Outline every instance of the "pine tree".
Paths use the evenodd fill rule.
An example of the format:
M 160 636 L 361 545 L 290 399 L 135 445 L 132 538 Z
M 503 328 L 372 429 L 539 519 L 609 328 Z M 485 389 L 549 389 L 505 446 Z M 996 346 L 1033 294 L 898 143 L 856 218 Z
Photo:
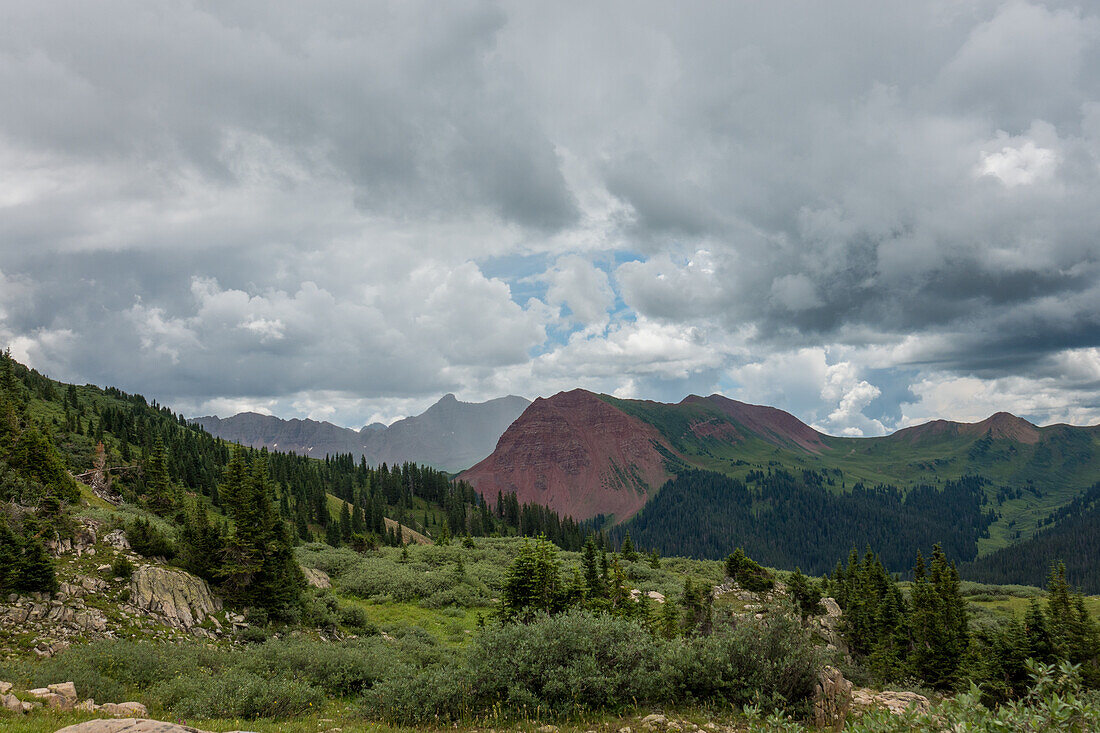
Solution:
M 510 622 L 531 620 L 540 613 L 555 613 L 563 608 L 566 596 L 561 584 L 556 547 L 544 537 L 540 537 L 533 542 L 525 541 L 518 555 L 507 570 L 501 596 L 500 614 L 503 621 Z
M 936 689 L 948 689 L 956 683 L 962 658 L 966 650 L 969 638 L 967 611 L 959 590 L 959 578 L 954 564 L 948 562 L 939 544 L 934 547 L 926 578 L 922 557 L 918 557 L 918 565 L 911 591 L 912 605 L 911 628 L 913 648 L 909 663 L 915 675 Z
M 591 599 L 604 596 L 604 585 L 601 579 L 599 570 L 596 547 L 593 539 L 590 534 L 583 549 L 581 564 L 587 591 L 586 596 Z
M 804 622 L 808 617 L 821 613 L 821 590 L 815 583 L 804 576 L 798 567 L 788 579 L 788 593 L 798 609 Z
M 157 512 L 163 512 L 171 508 L 172 503 L 170 480 L 168 468 L 168 452 L 162 438 L 158 436 L 155 441 L 151 455 L 145 462 L 143 469 L 147 500 L 150 508 Z
M 53 564 L 42 541 L 37 535 L 37 528 L 30 518 L 25 518 L 23 530 L 25 537 L 21 543 L 12 574 L 12 587 L 16 590 L 27 592 L 53 592 L 58 586 Z
M 352 532 L 352 518 L 347 503 L 341 501 L 341 508 L 339 520 L 339 524 L 341 540 L 346 543 L 351 538 Z
M 624 560 L 633 562 L 638 558 L 629 531 L 627 531 L 621 545 L 621 554 Z

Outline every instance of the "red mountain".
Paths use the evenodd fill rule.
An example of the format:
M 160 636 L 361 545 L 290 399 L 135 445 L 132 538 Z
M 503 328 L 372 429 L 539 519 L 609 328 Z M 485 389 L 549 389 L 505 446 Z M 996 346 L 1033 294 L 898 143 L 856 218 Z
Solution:
M 694 395 L 687 396 L 680 404 L 703 404 L 717 409 L 723 414 L 766 441 L 780 445 L 794 445 L 812 453 L 819 453 L 827 448 L 820 433 L 807 425 L 791 414 L 774 407 L 754 405 L 732 400 L 716 393 L 705 398 Z
M 1028 421 L 1006 412 L 999 412 L 977 423 L 967 423 L 942 420 L 937 420 L 900 430 L 891 435 L 891 439 L 906 440 L 913 444 L 925 438 L 944 435 L 951 436 L 975 436 L 980 437 L 988 435 L 994 439 L 1006 439 L 1029 445 L 1038 443 L 1041 436 L 1040 429 Z
M 623 412 L 594 394 L 578 389 L 535 400 L 502 435 L 492 455 L 460 475 L 491 501 L 495 501 L 498 493 L 516 492 L 520 503 L 539 503 L 578 520 L 605 513 L 622 520 L 636 513 L 648 499 L 671 475 L 666 469 L 664 457 L 658 447 L 671 454 L 671 447 L 654 427 Z

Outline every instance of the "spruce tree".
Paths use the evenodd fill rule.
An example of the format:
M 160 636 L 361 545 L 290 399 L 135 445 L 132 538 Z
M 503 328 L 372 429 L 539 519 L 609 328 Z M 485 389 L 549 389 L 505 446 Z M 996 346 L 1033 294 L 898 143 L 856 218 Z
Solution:
M 145 462 L 143 469 L 147 500 L 150 508 L 157 512 L 164 512 L 172 507 L 171 484 L 168 469 L 168 452 L 162 438 L 158 436 L 155 442 L 150 456 Z
M 600 576 L 596 546 L 590 534 L 583 549 L 581 563 L 587 591 L 586 595 L 590 599 L 604 596 L 604 586 Z
M 625 560 L 633 562 L 638 558 L 629 531 L 627 531 L 621 545 L 620 551 L 623 558 Z

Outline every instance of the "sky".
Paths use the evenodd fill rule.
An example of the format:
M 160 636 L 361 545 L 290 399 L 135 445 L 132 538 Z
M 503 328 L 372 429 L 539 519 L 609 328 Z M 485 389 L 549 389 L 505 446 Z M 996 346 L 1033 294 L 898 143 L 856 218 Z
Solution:
M 0 2 L 0 341 L 20 360 L 62 381 L 119 386 L 193 416 L 253 410 L 356 427 L 420 412 L 446 392 L 472 402 L 513 393 L 532 398 L 578 387 L 627 397 L 671 401 L 712 392 L 785 409 L 830 435 L 874 436 L 934 418 L 976 421 L 1003 409 L 1039 423 L 1100 424 L 1100 8 L 1091 3 L 978 0 L 783 2 L 570 2 L 173 0 Z

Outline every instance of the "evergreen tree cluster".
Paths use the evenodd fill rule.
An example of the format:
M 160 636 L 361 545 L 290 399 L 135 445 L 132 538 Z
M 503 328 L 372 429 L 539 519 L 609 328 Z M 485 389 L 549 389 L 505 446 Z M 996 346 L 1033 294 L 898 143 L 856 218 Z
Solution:
M 1048 525 L 1023 542 L 996 551 L 960 567 L 965 578 L 980 582 L 1000 584 L 1013 583 L 1041 586 L 1052 565 L 1064 564 L 1067 577 L 1071 583 L 1088 593 L 1100 593 L 1100 564 L 1096 560 L 1100 555 L 1100 481 L 1070 503 L 1047 518 Z
M 1093 689 L 1100 688 L 1100 627 L 1087 611 L 1082 593 L 1072 591 L 1066 579 L 1066 568 L 1061 565 L 1049 569 L 1045 602 L 1032 598 L 1022 620 L 1014 618 L 1002 624 L 978 626 L 973 632 L 968 657 L 969 676 L 981 686 L 987 697 L 995 701 L 1015 698 L 1023 694 L 1030 684 L 1034 663 L 1048 664 L 1069 663 L 1077 666 L 1084 685 Z
M 845 491 L 829 485 L 832 477 L 811 470 L 797 475 L 781 469 L 751 472 L 747 482 L 710 471 L 688 470 L 669 480 L 635 517 L 610 532 L 616 541 L 628 530 L 636 542 L 659 548 L 663 554 L 719 559 L 727 556 L 732 539 L 767 567 L 800 567 L 815 575 L 829 571 L 827 558 L 843 556 L 850 547 L 869 545 L 878 548 L 886 567 L 900 572 L 911 562 L 912 548 L 941 542 L 946 553 L 966 561 L 977 556 L 977 540 L 986 535 L 995 515 L 987 506 L 983 478 L 969 477 L 943 483 L 942 487 L 918 486 L 904 492 L 893 486 L 866 487 L 860 483 Z
M 572 609 L 586 610 L 637 621 L 652 634 L 666 638 L 711 634 L 713 619 L 713 588 L 686 577 L 680 599 L 667 598 L 663 604 L 656 604 L 644 594 L 633 593 L 627 577 L 629 563 L 644 561 L 642 556 L 635 552 L 633 561 L 624 555 L 609 554 L 606 540 L 602 534 L 589 534 L 582 548 L 580 566 L 571 573 L 563 573 L 557 554 L 558 548 L 544 537 L 526 541 L 506 573 L 499 612 L 500 619 L 505 623 L 529 623 L 544 615 L 553 615 Z M 644 559 L 650 563 L 652 555 Z
M 959 578 L 954 562 L 949 562 L 940 545 L 935 545 L 928 565 L 919 553 L 908 598 L 903 595 L 896 579 L 889 574 L 878 556 L 869 551 L 861 558 L 853 550 L 846 566 L 838 564 L 828 582 L 828 588 L 844 612 L 842 631 L 852 653 L 860 658 L 879 681 L 888 682 L 913 677 L 937 689 L 951 689 L 958 683 L 969 640 L 967 607 L 959 588 Z

